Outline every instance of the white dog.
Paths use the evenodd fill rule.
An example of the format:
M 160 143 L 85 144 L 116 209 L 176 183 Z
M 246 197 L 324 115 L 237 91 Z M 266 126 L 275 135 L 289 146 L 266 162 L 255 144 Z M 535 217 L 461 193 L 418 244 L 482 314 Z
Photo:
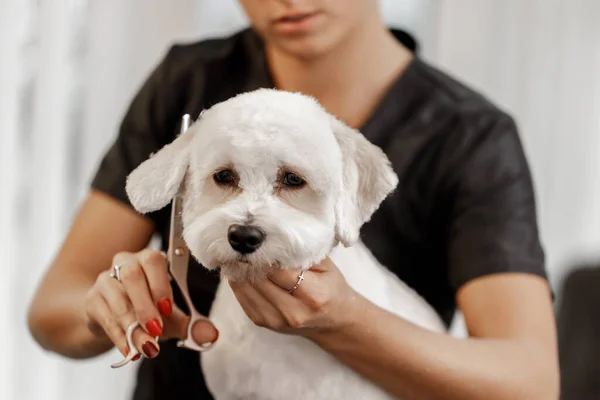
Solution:
M 445 331 L 444 324 L 434 310 L 420 297 L 377 261 L 359 239 L 359 230 L 397 185 L 398 179 L 384 153 L 360 134 L 330 115 L 312 98 L 299 94 L 267 89 L 261 89 L 231 98 L 204 111 L 190 129 L 139 166 L 128 178 L 127 191 L 134 208 L 143 213 L 165 208 L 179 191 L 183 199 L 184 238 L 193 256 L 208 269 L 220 268 L 222 279 L 244 280 L 262 277 L 271 268 L 307 268 L 329 256 L 355 290 L 379 306 L 427 329 Z M 387 399 L 391 396 L 341 363 L 309 340 L 291 335 L 279 334 L 253 324 L 243 311 L 227 283 L 220 283 L 209 317 L 220 332 L 219 340 L 212 349 L 202 354 L 202 365 L 208 387 L 217 399 L 290 399 Z

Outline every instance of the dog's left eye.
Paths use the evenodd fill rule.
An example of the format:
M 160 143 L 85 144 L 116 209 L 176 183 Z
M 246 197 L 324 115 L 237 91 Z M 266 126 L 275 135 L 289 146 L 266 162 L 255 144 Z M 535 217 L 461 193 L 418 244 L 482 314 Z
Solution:
M 218 172 L 216 172 L 213 176 L 213 178 L 217 183 L 222 184 L 228 184 L 233 182 L 234 180 L 234 176 L 232 171 L 230 170 L 222 170 Z
M 306 183 L 304 179 L 295 174 L 289 172 L 284 175 L 283 182 L 286 185 L 292 187 L 300 187 L 304 185 Z

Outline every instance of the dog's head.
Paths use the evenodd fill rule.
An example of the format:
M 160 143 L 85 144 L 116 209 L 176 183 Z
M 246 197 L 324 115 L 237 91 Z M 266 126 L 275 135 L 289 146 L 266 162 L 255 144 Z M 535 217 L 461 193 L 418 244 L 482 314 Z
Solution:
M 204 111 L 188 131 L 145 161 L 128 176 L 126 189 L 131 202 L 139 212 L 145 213 L 164 208 L 179 191 L 183 199 L 184 238 L 193 256 L 208 269 L 220 268 L 223 274 L 234 281 L 263 276 L 271 268 L 307 268 L 323 259 L 339 241 L 348 247 L 358 240 L 360 228 L 397 184 L 398 179 L 384 153 L 360 134 L 329 114 L 312 98 L 301 94 L 265 89 L 261 89 L 231 98 Z

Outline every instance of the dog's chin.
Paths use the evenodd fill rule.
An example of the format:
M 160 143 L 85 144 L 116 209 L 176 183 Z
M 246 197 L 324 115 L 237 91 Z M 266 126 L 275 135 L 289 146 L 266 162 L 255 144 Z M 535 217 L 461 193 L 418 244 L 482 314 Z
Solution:
M 228 279 L 229 281 L 241 283 L 250 282 L 250 283 L 266 279 L 271 271 L 282 268 L 278 261 L 267 263 L 261 263 L 254 261 L 249 257 L 243 256 L 239 256 L 239 257 L 221 262 L 219 266 L 220 273 L 222 277 Z

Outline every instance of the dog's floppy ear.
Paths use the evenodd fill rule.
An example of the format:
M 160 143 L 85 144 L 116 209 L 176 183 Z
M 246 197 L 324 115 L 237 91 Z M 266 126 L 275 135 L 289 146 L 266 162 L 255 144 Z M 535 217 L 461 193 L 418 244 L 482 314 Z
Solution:
M 142 163 L 127 176 L 126 191 L 131 203 L 139 213 L 146 213 L 158 210 L 166 206 L 177 193 L 189 166 L 189 145 L 193 137 L 193 133 L 191 130 L 181 135 Z
M 331 121 L 333 131 L 341 150 L 343 166 L 343 177 L 338 199 L 336 203 L 336 237 L 346 247 L 353 245 L 358 239 L 361 226 L 370 219 L 381 203 L 395 188 L 398 183 L 398 178 L 392 168 L 389 160 L 382 150 L 367 140 L 363 135 L 332 116 Z

